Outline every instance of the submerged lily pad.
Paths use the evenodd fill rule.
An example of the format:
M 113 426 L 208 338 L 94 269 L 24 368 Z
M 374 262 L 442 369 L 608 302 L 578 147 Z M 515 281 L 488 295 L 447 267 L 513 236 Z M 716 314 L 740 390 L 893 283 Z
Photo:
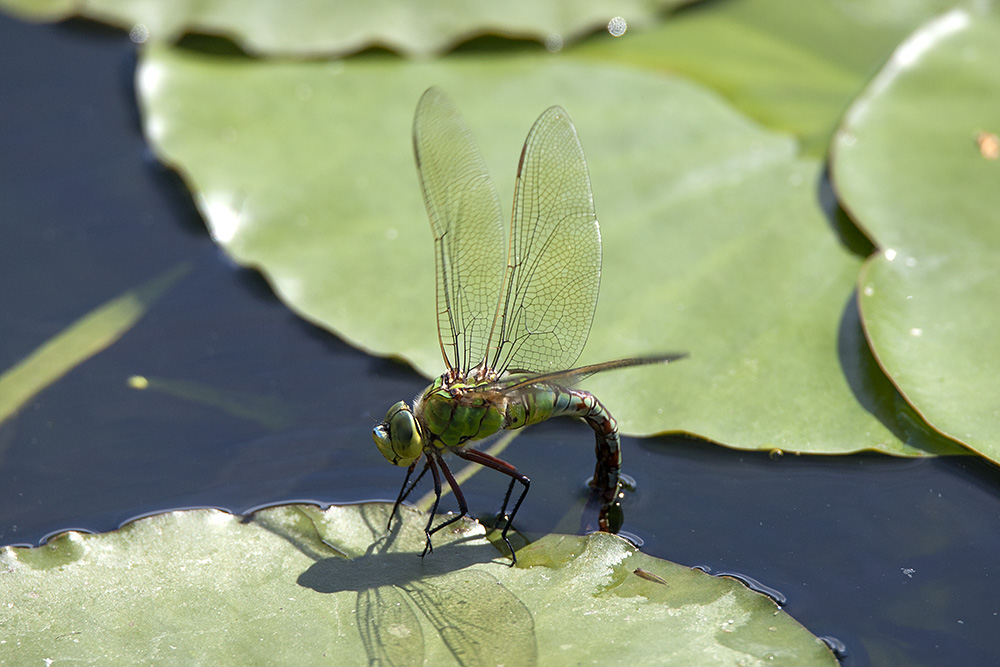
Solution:
M 37 350 L 14 366 L 0 374 L 0 423 L 11 416 L 33 397 L 81 363 L 114 343 L 144 316 L 152 304 L 189 271 L 189 267 L 182 264 L 118 296 L 88 313 L 42 345 Z M 0 443 L 0 458 L 4 448 Z
M 5 660 L 19 664 L 67 660 L 95 662 L 262 663 L 411 664 L 527 665 L 581 662 L 698 665 L 837 665 L 827 647 L 766 598 L 736 582 L 646 556 L 621 539 L 604 533 L 584 537 L 550 536 L 521 550 L 518 566 L 512 569 L 485 538 L 481 525 L 464 519 L 456 530 L 436 536 L 435 551 L 422 559 L 424 515 L 405 508 L 390 534 L 384 530 L 391 504 L 370 504 L 341 507 L 287 506 L 264 509 L 243 520 L 216 510 L 192 510 L 149 517 L 102 536 L 67 532 L 41 547 L 0 549 L 0 622 Z
M 289 306 L 369 352 L 406 357 L 430 377 L 443 370 L 435 327 L 432 241 L 413 165 L 410 131 L 415 100 L 432 83 L 452 95 L 476 135 L 504 202 L 512 201 L 513 176 L 522 141 L 534 118 L 550 104 L 563 104 L 575 121 L 588 159 L 604 244 L 603 291 L 583 363 L 663 351 L 688 351 L 692 357 L 675 365 L 599 375 L 590 383 L 629 433 L 685 431 L 736 447 L 841 453 L 869 448 L 915 456 L 930 447 L 917 421 L 900 423 L 893 389 L 873 364 L 855 320 L 851 293 L 861 260 L 843 247 L 820 208 L 820 164 L 798 157 L 793 139 L 761 130 L 708 92 L 682 80 L 627 69 L 529 57 L 484 60 L 471 57 L 420 65 L 368 60 L 339 63 L 262 63 L 236 59 L 214 59 L 158 46 L 146 51 L 137 77 L 148 137 L 163 160 L 182 171 L 215 237 L 239 263 L 261 268 Z
M 418 56 L 441 52 L 473 37 L 492 35 L 535 40 L 556 49 L 574 39 L 607 25 L 613 16 L 625 16 L 634 27 L 652 22 L 662 10 L 687 3 L 683 0 L 578 0 L 570 5 L 554 0 L 511 0 L 501 3 L 490 0 L 439 0 L 433 3 L 403 3 L 387 0 L 361 3 L 302 0 L 295 2 L 273 2 L 269 0 L 159 0 L 0 0 L 0 6 L 32 20 L 50 20 L 79 15 L 131 29 L 135 40 L 176 40 L 186 32 L 226 35 L 249 52 L 262 55 L 341 55 L 379 46 Z
M 1000 369 L 1000 307 L 1000 234 L 997 222 L 1000 209 L 1000 162 L 988 145 L 1000 130 L 1000 12 L 995 5 L 982 4 L 980 9 L 958 9 L 924 26 L 897 50 L 893 58 L 852 107 L 836 140 L 832 174 L 845 206 L 881 249 L 867 262 L 859 282 L 861 311 L 865 330 L 878 361 L 914 408 L 936 429 L 1000 462 L 1000 419 L 996 390 Z

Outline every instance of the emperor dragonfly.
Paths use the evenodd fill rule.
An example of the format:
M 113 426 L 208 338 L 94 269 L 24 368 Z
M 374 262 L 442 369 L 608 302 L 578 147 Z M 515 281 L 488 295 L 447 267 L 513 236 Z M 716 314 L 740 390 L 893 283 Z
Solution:
M 434 237 L 437 280 L 436 300 L 439 342 L 447 370 L 410 405 L 400 400 L 373 431 L 374 443 L 389 462 L 409 469 L 389 519 L 429 469 L 434 481 L 435 499 L 425 531 L 427 539 L 424 554 L 432 550 L 431 535 L 468 514 L 464 495 L 441 454 L 447 451 L 511 477 L 499 516 L 505 520 L 501 536 L 516 564 L 516 556 L 507 535 L 531 481 L 506 461 L 468 447 L 469 442 L 559 416 L 580 417 L 595 430 L 597 463 L 590 485 L 603 504 L 598 526 L 608 531 L 607 509 L 616 501 L 620 486 L 621 452 L 616 421 L 594 395 L 568 386 L 599 371 L 674 361 L 686 355 L 674 354 L 625 359 L 573 368 L 588 338 L 598 297 L 601 266 L 601 240 L 586 162 L 574 125 L 561 106 L 550 107 L 534 123 L 523 146 L 517 171 L 509 242 L 505 264 L 502 211 L 497 191 L 466 123 L 449 99 L 432 87 L 418 101 L 412 133 L 418 174 Z M 441 497 L 441 474 L 455 493 L 460 513 L 433 527 L 433 521 Z M 523 487 L 509 515 L 505 514 L 516 483 Z M 410 478 L 423 455 L 425 466 L 411 485 Z

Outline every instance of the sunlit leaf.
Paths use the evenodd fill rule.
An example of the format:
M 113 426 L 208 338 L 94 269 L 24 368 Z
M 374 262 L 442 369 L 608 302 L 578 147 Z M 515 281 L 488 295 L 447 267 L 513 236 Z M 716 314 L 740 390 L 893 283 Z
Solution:
M 265 509 L 246 520 L 213 510 L 192 510 L 145 518 L 104 536 L 67 533 L 35 549 L 6 547 L 0 551 L 0 622 L 4 660 L 18 664 L 69 661 L 103 662 L 254 663 L 419 664 L 521 665 L 587 662 L 636 664 L 717 665 L 758 664 L 837 665 L 831 651 L 766 597 L 731 579 L 719 578 L 639 553 L 624 540 L 604 533 L 584 537 L 550 536 L 523 549 L 515 569 L 483 537 L 483 527 L 467 519 L 447 534 L 437 534 L 435 551 L 422 559 L 424 515 L 406 508 L 392 533 L 384 531 L 391 505 L 377 504 L 318 509 L 308 505 Z
M 916 420 L 900 419 L 895 392 L 873 363 L 855 318 L 851 294 L 861 259 L 845 248 L 821 209 L 821 165 L 798 156 L 793 139 L 761 130 L 709 93 L 687 82 L 628 69 L 521 56 L 485 61 L 471 57 L 417 66 L 385 61 L 338 63 L 265 63 L 207 58 L 161 47 L 147 52 L 138 75 L 148 135 L 163 160 L 182 170 L 216 239 L 241 263 L 262 268 L 280 296 L 296 310 L 372 353 L 404 356 L 431 377 L 443 369 L 434 321 L 434 265 L 431 236 L 416 181 L 409 135 L 414 103 L 431 83 L 448 92 L 468 119 L 498 186 L 502 202 L 512 202 L 512 181 L 523 137 L 539 112 L 560 103 L 574 119 L 587 155 L 604 245 L 601 300 L 582 363 L 666 351 L 688 351 L 692 357 L 672 366 L 603 374 L 590 384 L 630 433 L 686 431 L 737 447 L 834 453 L 874 448 L 911 456 L 933 447 Z
M 712 87 L 743 112 L 769 128 L 789 132 L 801 139 L 805 154 L 824 156 L 831 136 L 845 107 L 904 36 L 936 13 L 952 7 L 954 0 L 924 0 L 892 3 L 863 0 L 820 1 L 804 4 L 798 0 L 755 0 L 751 2 L 725 2 L 696 5 L 649 30 L 632 32 L 622 39 L 593 39 L 585 43 L 574 54 L 666 72 L 679 72 Z
M 990 153 L 988 136 L 1000 130 L 1000 10 L 985 2 L 980 9 L 958 9 L 926 25 L 898 48 L 893 58 L 852 107 L 836 140 L 832 174 L 845 206 L 880 247 L 860 275 L 860 304 L 866 333 L 881 365 L 910 402 L 935 428 L 1000 462 L 1000 416 L 996 390 L 1000 369 L 1000 307 L 1000 225 L 1000 162 Z
M 577 0 L 570 5 L 553 0 L 439 0 L 433 3 L 402 3 L 391 0 L 380 0 L 361 3 L 302 0 L 295 2 L 274 2 L 267 0 L 69 0 L 0 0 L 0 6 L 32 20 L 51 20 L 80 15 L 124 27 L 136 41 L 175 40 L 188 32 L 228 36 L 248 52 L 263 55 L 314 55 L 347 54 L 373 47 L 383 47 L 411 55 L 426 55 L 444 51 L 470 39 L 485 35 L 496 35 L 545 43 L 553 51 L 583 35 L 607 27 L 613 17 L 626 17 L 633 29 L 653 22 L 663 10 L 683 4 L 690 0 Z

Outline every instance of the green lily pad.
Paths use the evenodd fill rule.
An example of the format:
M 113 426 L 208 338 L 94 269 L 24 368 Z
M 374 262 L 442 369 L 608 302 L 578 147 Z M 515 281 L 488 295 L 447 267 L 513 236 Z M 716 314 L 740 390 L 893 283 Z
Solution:
M 996 385 L 1000 370 L 1000 347 L 996 344 L 1000 321 L 1000 246 L 996 214 L 1000 207 L 1000 163 L 989 149 L 989 137 L 1000 131 L 1000 12 L 995 5 L 980 4 L 981 9 L 957 9 L 928 24 L 906 41 L 850 110 L 836 141 L 832 176 L 846 208 L 875 241 L 881 251 L 868 261 L 859 280 L 861 312 L 865 330 L 878 361 L 906 398 L 933 427 L 996 461 L 1000 461 L 1000 412 L 997 408 Z
M 752 2 L 711 3 L 689 9 L 648 30 L 631 33 L 624 39 L 591 39 L 575 49 L 574 54 L 646 68 L 681 73 L 712 87 L 750 117 L 770 128 L 792 133 L 802 141 L 804 154 L 824 156 L 844 109 L 903 38 L 929 18 L 953 6 L 954 0 L 926 0 L 903 3 L 883 3 L 858 0 L 811 2 L 806 9 L 799 0 L 756 0 Z
M 511 0 L 501 3 L 490 0 L 448 0 L 431 3 L 401 3 L 390 0 L 360 3 L 301 0 L 293 3 L 264 0 L 184 0 L 0 0 L 0 7 L 32 20 L 57 20 L 77 14 L 129 29 L 137 41 L 153 40 L 172 41 L 189 32 L 228 36 L 249 53 L 264 55 L 343 55 L 374 47 L 384 47 L 415 56 L 428 55 L 448 50 L 457 44 L 482 35 L 495 35 L 541 42 L 557 51 L 563 44 L 608 25 L 613 16 L 625 16 L 633 27 L 651 23 L 663 10 L 685 4 L 685 0 L 578 0 L 571 5 L 552 0 Z
M 67 660 L 95 662 L 256 663 L 419 664 L 523 665 L 586 662 L 644 664 L 744 665 L 748 664 L 837 665 L 828 648 L 765 597 L 739 583 L 643 555 L 621 539 L 604 533 L 584 537 L 550 536 L 521 550 L 518 566 L 513 569 L 485 538 L 480 524 L 463 519 L 455 530 L 436 535 L 434 552 L 421 560 L 425 515 L 404 507 L 390 534 L 384 529 L 392 505 L 369 504 L 340 507 L 284 506 L 262 510 L 244 519 L 214 510 L 190 510 L 143 518 L 107 535 L 65 533 L 41 547 L 0 549 L 0 650 L 7 662 L 25 664 Z
M 432 83 L 453 95 L 475 134 L 505 203 L 512 201 L 513 177 L 522 141 L 535 116 L 550 104 L 562 104 L 574 119 L 587 155 L 604 241 L 603 291 L 583 363 L 663 351 L 688 351 L 692 357 L 675 365 L 605 374 L 590 382 L 628 433 L 689 432 L 737 447 L 830 453 L 873 449 L 914 456 L 933 448 L 917 419 L 900 419 L 894 391 L 873 363 L 853 314 L 852 293 L 860 259 L 843 247 L 822 212 L 817 191 L 822 169 L 816 161 L 799 158 L 792 139 L 759 129 L 712 94 L 682 80 L 629 69 L 523 56 L 488 60 L 470 57 L 419 65 L 380 60 L 327 63 L 273 63 L 211 58 L 163 46 L 145 52 L 137 78 L 147 135 L 163 161 L 178 167 L 190 186 L 215 238 L 237 261 L 263 270 L 281 298 L 298 312 L 373 354 L 403 356 L 431 378 L 443 370 L 435 325 L 432 240 L 418 188 L 409 134 L 416 99 Z

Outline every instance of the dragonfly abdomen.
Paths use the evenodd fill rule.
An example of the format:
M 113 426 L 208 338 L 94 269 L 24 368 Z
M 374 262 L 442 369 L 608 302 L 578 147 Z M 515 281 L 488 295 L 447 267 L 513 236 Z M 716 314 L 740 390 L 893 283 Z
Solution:
M 503 428 L 508 430 L 542 422 L 552 417 L 565 416 L 580 418 L 587 422 L 595 432 L 596 440 L 595 448 L 596 464 L 592 486 L 603 491 L 606 496 L 613 498 L 618 491 L 619 477 L 622 461 L 619 435 L 616 420 L 593 394 L 585 391 L 550 385 L 525 391 L 517 400 L 509 400 L 505 408 Z

